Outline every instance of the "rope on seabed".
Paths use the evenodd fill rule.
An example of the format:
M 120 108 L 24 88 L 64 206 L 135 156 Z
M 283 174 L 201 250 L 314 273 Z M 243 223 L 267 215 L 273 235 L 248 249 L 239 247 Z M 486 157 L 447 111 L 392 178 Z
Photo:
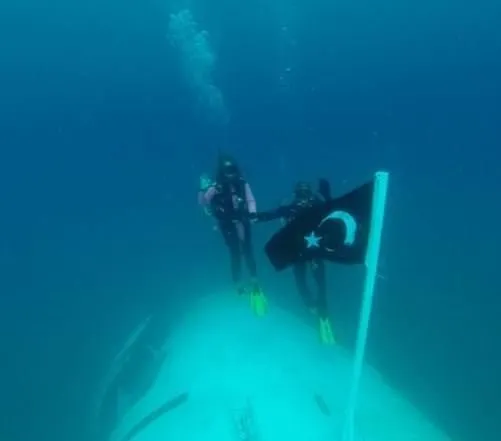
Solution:
M 135 425 L 127 434 L 122 441 L 129 441 L 132 439 L 149 425 L 155 421 L 164 414 L 173 410 L 186 402 L 188 398 L 188 393 L 183 393 L 167 401 L 161 406 L 146 416 Z

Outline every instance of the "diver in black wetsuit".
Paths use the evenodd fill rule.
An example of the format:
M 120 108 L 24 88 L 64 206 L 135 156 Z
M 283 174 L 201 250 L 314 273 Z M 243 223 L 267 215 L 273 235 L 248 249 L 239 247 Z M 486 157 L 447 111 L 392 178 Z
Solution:
M 237 290 L 242 295 L 245 291 L 245 285 L 242 280 L 242 259 L 245 260 L 251 280 L 251 293 L 260 291 L 257 279 L 257 269 L 252 245 L 251 224 L 250 215 L 256 215 L 256 203 L 250 185 L 243 177 L 238 166 L 234 160 L 228 156 L 222 156 L 219 160 L 215 181 L 207 184 L 199 193 L 199 202 L 217 221 L 219 229 L 230 252 L 232 278 Z
M 327 293 L 325 264 L 323 260 L 316 259 L 311 261 L 299 262 L 293 266 L 293 270 L 296 286 L 299 293 L 307 306 L 312 312 L 317 313 L 322 318 L 327 318 L 328 313 L 327 300 Z M 331 199 L 330 188 L 329 182 L 324 179 L 320 179 L 319 184 L 318 194 L 313 191 L 310 184 L 306 182 L 298 182 L 295 187 L 294 192 L 294 198 L 292 203 L 287 205 L 283 205 L 274 210 L 264 212 L 256 213 L 255 217 L 258 222 L 265 222 L 281 218 L 287 223 L 295 219 L 297 215 L 306 209 Z M 307 273 L 310 268 L 317 288 L 317 294 L 315 297 L 309 288 L 307 281 Z

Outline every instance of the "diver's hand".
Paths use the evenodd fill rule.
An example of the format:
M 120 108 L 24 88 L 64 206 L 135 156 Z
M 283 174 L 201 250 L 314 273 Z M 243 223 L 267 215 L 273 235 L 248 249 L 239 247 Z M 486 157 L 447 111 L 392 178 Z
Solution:
M 330 184 L 328 180 L 327 179 L 321 178 L 320 180 L 319 178 L 319 183 L 318 192 L 326 201 L 332 199 L 331 192 Z
M 258 216 L 256 212 L 253 212 L 248 214 L 248 218 L 251 223 L 257 223 L 259 220 Z

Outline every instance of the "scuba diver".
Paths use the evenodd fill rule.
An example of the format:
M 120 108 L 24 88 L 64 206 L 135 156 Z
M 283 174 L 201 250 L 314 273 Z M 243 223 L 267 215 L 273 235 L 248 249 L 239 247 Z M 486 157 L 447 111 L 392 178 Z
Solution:
M 297 290 L 310 311 L 318 316 L 320 320 L 320 335 L 323 343 L 330 344 L 334 342 L 333 334 L 328 316 L 326 274 L 324 261 L 316 258 L 315 260 L 298 262 L 293 265 L 293 271 Z M 259 212 L 250 217 L 260 222 L 266 222 L 281 218 L 285 224 L 292 222 L 297 216 L 305 210 L 318 204 L 322 204 L 331 199 L 330 185 L 328 181 L 320 178 L 318 191 L 316 194 L 309 183 L 301 181 L 296 184 L 294 189 L 293 200 L 291 204 L 281 206 L 276 209 L 265 212 Z M 314 296 L 307 283 L 307 274 L 310 270 L 316 285 L 316 296 Z
M 230 257 L 232 278 L 239 294 L 246 294 L 246 285 L 242 281 L 242 258 L 245 262 L 251 279 L 250 293 L 252 309 L 259 315 L 264 315 L 266 311 L 266 300 L 257 280 L 257 268 L 252 245 L 251 224 L 251 218 L 256 212 L 256 202 L 250 186 L 242 176 L 240 169 L 234 159 L 226 155 L 220 155 L 215 181 L 212 181 L 208 175 L 202 175 L 200 181 L 199 202 L 207 214 L 215 218 L 219 229 L 230 252 Z

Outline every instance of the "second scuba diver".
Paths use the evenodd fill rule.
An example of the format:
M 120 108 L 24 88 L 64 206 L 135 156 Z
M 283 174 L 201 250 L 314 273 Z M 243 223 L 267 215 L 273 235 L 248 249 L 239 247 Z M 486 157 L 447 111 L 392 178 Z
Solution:
M 332 329 L 328 316 L 326 276 L 324 260 L 317 259 L 310 261 L 297 262 L 293 267 L 294 276 L 297 289 L 303 300 L 312 313 L 318 314 L 320 321 L 320 336 L 323 343 L 332 344 L 334 340 Z M 314 192 L 310 184 L 306 182 L 298 182 L 295 186 L 292 204 L 283 205 L 273 210 L 257 213 L 250 216 L 260 222 L 265 222 L 282 218 L 285 223 L 293 221 L 298 214 L 311 207 L 331 199 L 330 186 L 328 181 L 324 179 L 320 179 L 319 183 L 318 194 Z M 307 281 L 307 276 L 308 270 L 310 270 L 316 285 L 316 296 L 314 296 L 309 288 Z
M 239 294 L 246 294 L 246 287 L 242 279 L 242 260 L 245 260 L 251 280 L 250 288 L 251 306 L 257 315 L 264 315 L 266 311 L 266 301 L 257 279 L 257 268 L 252 244 L 251 225 L 250 217 L 256 214 L 256 202 L 250 186 L 241 173 L 240 169 L 234 159 L 228 156 L 220 156 L 214 182 L 206 175 L 202 175 L 200 183 L 199 202 L 207 213 L 216 219 L 219 230 L 222 234 L 230 254 L 231 272 L 233 281 Z

